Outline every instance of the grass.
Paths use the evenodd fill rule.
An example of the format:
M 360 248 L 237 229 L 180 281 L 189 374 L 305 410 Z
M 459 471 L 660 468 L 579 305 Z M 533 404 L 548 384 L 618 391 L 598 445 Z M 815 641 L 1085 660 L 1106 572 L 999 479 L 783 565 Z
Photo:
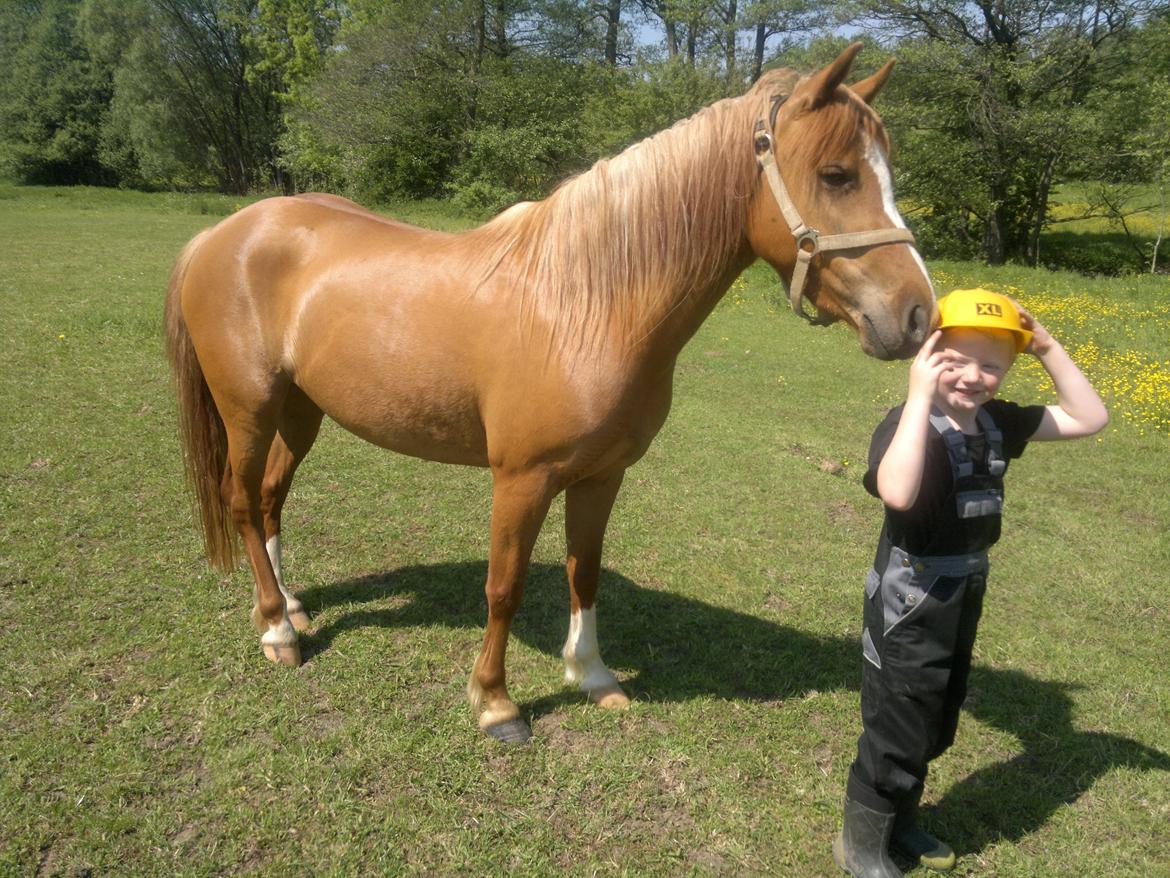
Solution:
M 510 687 L 537 734 L 530 747 L 506 749 L 477 733 L 462 691 L 482 636 L 489 505 L 487 473 L 388 455 L 328 424 L 294 487 L 286 515 L 286 567 L 315 619 L 304 667 L 291 673 L 264 662 L 248 619 L 251 577 L 243 570 L 224 577 L 206 569 L 185 494 L 160 333 L 162 291 L 172 258 L 189 236 L 237 204 L 217 197 L 0 187 L 0 669 L 0 875 L 578 874 L 819 876 L 836 874 L 828 852 L 858 731 L 860 588 L 880 523 L 880 509 L 860 485 L 870 430 L 903 390 L 907 366 L 867 360 L 845 329 L 812 330 L 775 305 L 775 276 L 758 266 L 739 280 L 679 359 L 674 411 L 646 458 L 629 472 L 609 530 L 599 613 L 603 653 L 636 701 L 624 714 L 598 712 L 562 684 L 559 650 L 567 624 L 562 505 L 555 506 L 541 537 L 509 653 Z M 1098 439 L 1032 448 L 1012 469 L 1006 535 L 996 550 L 970 699 L 955 747 L 932 767 L 925 817 L 959 849 L 958 876 L 1166 875 L 1170 795 L 1170 691 L 1168 687 L 1170 528 L 1170 284 L 1163 278 L 1095 280 L 1023 269 L 932 263 L 939 288 L 979 284 L 1015 294 L 1053 327 L 1105 394 L 1115 417 Z M 1021 365 L 1003 393 L 1020 401 L 1050 400 L 1041 375 Z M 440 208 L 425 205 L 416 219 L 457 226 Z

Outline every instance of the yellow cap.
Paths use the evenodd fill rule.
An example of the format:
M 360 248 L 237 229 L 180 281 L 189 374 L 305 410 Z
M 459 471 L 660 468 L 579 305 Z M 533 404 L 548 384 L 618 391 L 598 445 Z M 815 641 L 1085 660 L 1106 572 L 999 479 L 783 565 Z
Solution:
M 1008 297 L 985 289 L 976 288 L 955 290 L 938 301 L 940 320 L 939 328 L 965 327 L 979 329 L 995 329 L 1012 333 L 1015 337 L 1018 352 L 1022 352 L 1032 339 L 1032 332 L 1023 327 L 1017 308 Z

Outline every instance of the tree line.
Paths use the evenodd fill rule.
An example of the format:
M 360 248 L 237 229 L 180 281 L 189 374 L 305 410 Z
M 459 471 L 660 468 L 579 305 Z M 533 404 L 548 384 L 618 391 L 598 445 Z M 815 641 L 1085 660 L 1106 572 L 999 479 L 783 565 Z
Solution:
M 22 182 L 219 190 L 229 192 L 331 190 L 371 203 L 394 197 L 450 197 L 484 211 L 544 195 L 560 180 L 720 98 L 740 93 L 769 66 L 812 68 L 827 61 L 852 37 L 868 43 L 857 67 L 862 74 L 895 54 L 900 66 L 879 104 L 895 145 L 899 192 L 923 244 L 932 255 L 1041 262 L 1040 233 L 1059 220 L 1051 208 L 1055 186 L 1083 180 L 1087 210 L 1124 222 L 1136 192 L 1164 196 L 1170 161 L 1170 0 L 977 0 L 430 0 L 6 0 L 0 17 L 0 174 Z M 1134 261 L 1156 265 L 1156 242 L 1134 239 Z

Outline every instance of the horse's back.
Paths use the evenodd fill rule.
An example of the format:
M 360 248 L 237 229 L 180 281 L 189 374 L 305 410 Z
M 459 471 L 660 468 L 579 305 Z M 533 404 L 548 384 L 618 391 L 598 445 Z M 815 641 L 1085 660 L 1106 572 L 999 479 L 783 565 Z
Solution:
M 628 392 L 620 368 L 568 362 L 543 339 L 541 325 L 523 320 L 513 269 L 499 266 L 489 278 L 482 270 L 481 237 L 434 232 L 384 219 L 334 195 L 267 199 L 245 208 L 212 229 L 193 256 L 184 294 L 184 308 L 201 361 L 207 352 L 223 361 L 208 381 L 232 382 L 231 392 L 257 386 L 259 404 L 265 388 L 291 382 L 301 388 L 317 406 L 348 430 L 378 445 L 421 458 L 474 465 L 575 456 L 584 442 L 615 443 L 608 414 Z M 588 451 L 592 466 L 610 454 Z
M 298 193 L 294 198 L 298 200 L 319 205 L 343 212 L 363 217 L 372 221 L 402 229 L 415 229 L 416 227 L 398 220 L 387 217 L 370 210 L 351 200 L 331 193 L 315 192 Z
M 315 194 L 309 196 L 277 197 L 261 200 L 226 218 L 202 235 L 188 265 L 183 297 L 184 311 L 205 309 L 236 320 L 247 311 L 255 328 L 284 333 L 298 318 L 308 301 L 327 287 L 336 291 L 346 286 L 347 278 L 376 263 L 391 267 L 391 275 L 426 260 L 426 254 L 443 249 L 449 236 L 384 218 L 338 196 Z
M 214 392 L 217 382 L 233 385 L 219 394 L 254 392 L 259 405 L 267 392 L 293 382 L 337 422 L 371 442 L 412 455 L 458 463 L 485 464 L 486 442 L 478 407 L 485 380 L 484 357 L 498 341 L 488 324 L 491 309 L 474 306 L 473 279 L 458 270 L 457 237 L 388 220 L 334 195 L 266 198 L 236 213 L 205 233 L 189 263 L 182 293 L 184 315 Z

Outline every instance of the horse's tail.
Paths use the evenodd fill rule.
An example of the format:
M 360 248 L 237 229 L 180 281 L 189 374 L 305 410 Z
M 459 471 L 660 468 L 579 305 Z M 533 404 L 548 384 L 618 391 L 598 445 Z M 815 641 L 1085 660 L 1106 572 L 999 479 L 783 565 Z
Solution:
M 205 230 L 190 241 L 177 258 L 169 282 L 165 311 L 167 353 L 173 372 L 178 400 L 180 437 L 188 478 L 198 510 L 208 560 L 215 568 L 233 570 L 239 561 L 238 543 L 230 510 L 220 489 L 228 467 L 226 430 L 203 374 L 181 307 L 181 292 L 188 266 L 200 243 L 209 230 Z

